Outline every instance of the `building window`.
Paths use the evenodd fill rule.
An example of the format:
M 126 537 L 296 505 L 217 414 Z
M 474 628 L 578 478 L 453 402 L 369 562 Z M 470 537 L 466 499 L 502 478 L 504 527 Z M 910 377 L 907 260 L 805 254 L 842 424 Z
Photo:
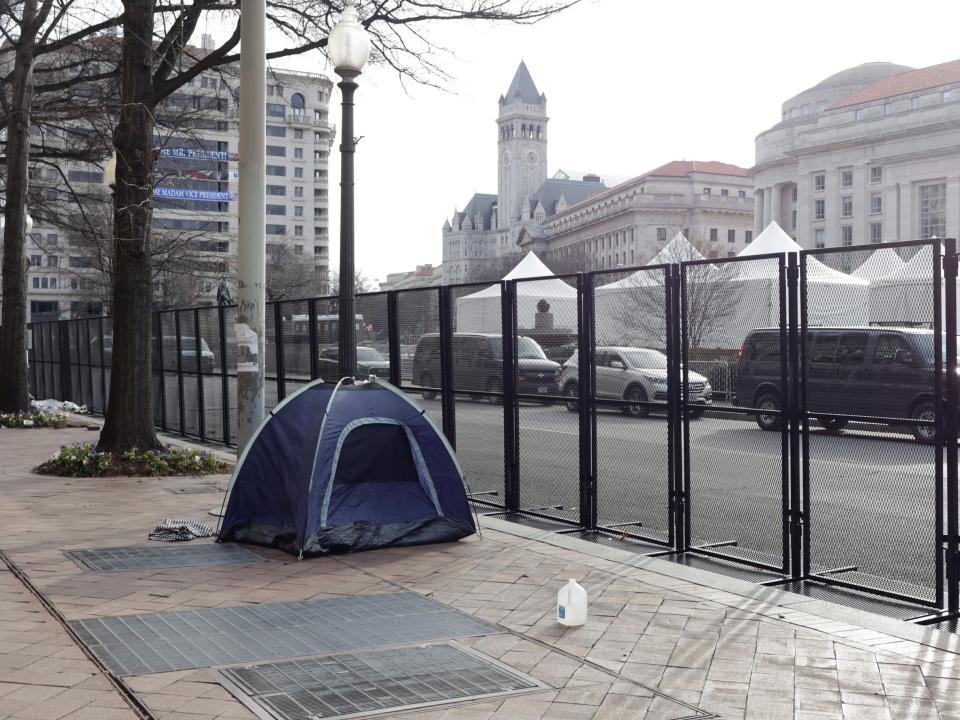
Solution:
M 304 190 L 303 186 L 296 186 L 294 189 L 294 197 L 297 198 L 302 198 L 304 195 Z
M 920 105 L 920 101 L 919 97 L 915 97 L 911 98 L 911 110 L 915 110 L 919 109 Z
M 729 190 L 727 189 L 721 189 L 720 194 L 721 197 L 728 197 L 729 195 Z
M 267 215 L 273 215 L 286 216 L 286 205 L 270 204 L 266 204 L 265 208 Z
M 284 118 L 285 113 L 285 108 L 284 104 L 272 103 L 267 102 L 266 105 L 266 112 L 267 116 Z
M 295 147 L 294 150 L 294 160 L 302 160 L 304 156 L 302 147 Z
M 38 277 L 33 277 L 32 280 L 32 285 L 33 289 L 39 289 L 40 285 L 40 278 Z
M 952 90 L 946 90 L 941 93 L 941 99 L 942 103 L 949 103 L 954 99 L 954 95 Z
M 713 190 L 709 187 L 704 187 L 702 193 L 703 191 L 703 195 L 710 196 Z
M 665 227 L 659 227 L 656 229 L 657 235 L 657 242 L 666 242 L 667 238 L 667 231 Z
M 882 213 L 883 209 L 882 200 L 882 194 L 878 192 L 870 193 L 870 213 L 875 214 Z
M 40 280 L 40 285 L 41 289 L 48 289 L 49 287 L 49 282 L 47 277 L 41 277 Z
M 739 191 L 738 192 L 738 198 L 741 199 L 746 199 L 746 192 L 745 190 L 741 190 Z
M 324 152 L 320 150 L 314 150 L 314 161 L 319 163 L 324 161 L 326 156 Z
M 793 209 L 791 212 L 791 228 L 795 230 L 797 227 L 797 210 Z
M 47 258 L 47 266 L 54 268 L 58 267 L 59 263 L 59 258 L 55 255 L 49 255 Z
M 286 187 L 282 185 L 271 185 L 267 184 L 266 187 L 266 194 L 272 196 L 286 196 Z
M 301 117 L 305 116 L 305 99 L 303 95 L 299 93 L 294 93 L 290 99 L 292 112 L 294 116 Z
M 946 205 L 945 184 L 940 183 L 920 187 L 920 229 L 921 239 L 929 239 L 933 237 L 941 238 L 945 235 L 946 212 Z
M 888 115 L 894 113 L 894 106 L 893 102 L 886 102 L 883 107 L 884 115 Z
M 303 254 L 303 246 L 301 245 L 295 245 L 294 250 L 294 254 L 298 256 L 302 256 Z
M 709 237 L 710 241 L 714 242 L 718 240 L 718 229 L 716 228 L 710 228 L 709 235 Z
M 42 256 L 38 254 L 39 255 L 31 255 L 30 260 L 30 265 L 34 267 L 40 267 L 42 264 Z
M 283 138 L 286 137 L 286 128 L 281 126 L 266 125 L 266 135 L 269 137 L 279 137 Z
M 749 244 L 752 242 L 753 236 L 753 231 L 751 230 L 746 230 L 745 233 L 745 244 Z
M 882 243 L 882 239 L 883 235 L 882 230 L 882 223 L 876 222 L 878 223 L 870 223 L 870 242 L 873 244 L 878 244 Z
M 267 223 L 265 227 L 265 231 L 267 235 L 284 235 L 286 231 L 285 225 L 279 224 L 271 224 Z
M 870 184 L 876 184 L 882 182 L 882 166 L 872 166 L 870 169 Z
M 851 225 L 844 225 L 840 227 L 841 231 L 841 242 L 843 246 L 851 246 L 853 243 L 853 229 Z
M 825 248 L 825 233 L 824 229 L 816 229 L 814 233 L 814 238 L 815 248 L 820 249 Z
M 297 140 L 303 140 L 304 135 L 302 129 L 294 129 L 294 139 Z
M 266 167 L 266 176 L 285 177 L 286 175 L 286 166 L 268 165 Z
M 286 149 L 284 146 L 266 145 L 266 157 L 286 157 Z
M 727 238 L 727 242 L 730 243 L 735 243 L 735 236 L 736 232 L 735 229 L 728 229 Z
M 52 289 L 56 289 L 57 287 L 57 278 L 55 277 L 51 277 L 50 280 L 50 288 Z
M 302 180 L 303 176 L 304 178 L 303 167 L 294 167 L 294 177 L 297 178 L 301 178 Z
M 314 245 L 314 256 L 318 256 L 323 254 L 323 246 L 319 245 Z
M 814 175 L 814 192 L 823 192 L 825 189 L 825 174 L 822 173 Z
M 863 119 L 864 115 L 864 110 L 860 108 L 854 110 L 854 117 L 855 121 L 859 121 Z
M 814 206 L 814 220 L 819 221 L 824 220 L 825 216 L 825 199 L 816 199 Z
M 791 197 L 792 202 L 796 203 L 798 199 L 798 189 L 796 185 L 792 186 Z
M 849 188 L 853 186 L 853 170 L 843 170 L 841 173 L 841 188 Z
M 294 209 L 294 216 L 297 217 L 303 217 L 304 211 L 304 210 L 303 206 L 295 206 Z
M 303 226 L 301 225 L 295 225 L 294 230 L 294 235 L 300 237 L 298 236 L 303 236 L 304 232 Z
M 847 218 L 852 217 L 853 213 L 853 207 L 852 196 L 848 195 L 844 196 L 841 196 L 841 217 Z

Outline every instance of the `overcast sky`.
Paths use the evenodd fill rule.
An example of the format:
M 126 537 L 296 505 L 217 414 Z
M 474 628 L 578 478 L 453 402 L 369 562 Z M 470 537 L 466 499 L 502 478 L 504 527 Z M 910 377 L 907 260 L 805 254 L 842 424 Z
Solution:
M 548 177 L 560 168 L 599 173 L 604 180 L 630 178 L 674 159 L 725 161 L 747 167 L 753 165 L 755 136 L 779 120 L 781 102 L 837 71 L 868 61 L 887 61 L 920 67 L 959 58 L 954 31 L 960 23 L 960 2 L 812 1 L 791 4 L 701 1 L 655 3 L 636 0 L 586 0 L 573 9 L 535 26 L 514 26 L 456 23 L 433 28 L 431 38 L 455 52 L 443 64 L 453 77 L 445 92 L 423 87 L 402 88 L 393 73 L 373 66 L 361 77 L 356 102 L 356 132 L 361 137 L 356 165 L 357 267 L 370 279 L 383 280 L 388 272 L 412 270 L 416 264 L 441 263 L 441 226 L 456 208 L 462 209 L 474 192 L 496 192 L 497 98 L 505 92 L 521 59 L 525 60 L 540 91 L 546 93 L 549 118 Z M 339 156 L 335 143 L 330 162 L 331 268 L 337 268 L 339 227 Z M 281 67 L 317 71 L 319 57 L 284 60 Z M 335 90 L 330 118 L 339 125 L 339 94 Z

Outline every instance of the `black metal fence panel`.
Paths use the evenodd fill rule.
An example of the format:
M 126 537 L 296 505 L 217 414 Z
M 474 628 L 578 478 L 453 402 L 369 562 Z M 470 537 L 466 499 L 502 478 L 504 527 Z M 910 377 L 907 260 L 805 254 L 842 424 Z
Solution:
M 824 583 L 954 612 L 960 604 L 960 490 L 957 486 L 956 254 L 954 241 L 931 240 L 818 250 L 705 260 L 674 242 L 664 264 L 579 274 L 362 294 L 356 300 L 358 374 L 387 378 L 422 405 L 454 444 L 474 498 L 500 512 L 538 516 L 579 531 L 613 533 L 653 544 L 650 554 L 708 557 L 762 572 L 773 582 Z M 236 308 L 202 307 L 155 312 L 152 320 L 154 420 L 164 430 L 229 444 L 236 443 Z M 34 397 L 70 400 L 102 414 L 108 406 L 113 341 L 110 317 L 36 323 L 31 327 L 30 378 Z M 268 410 L 313 379 L 337 382 L 338 301 L 330 297 L 268 302 L 265 317 L 265 396 Z

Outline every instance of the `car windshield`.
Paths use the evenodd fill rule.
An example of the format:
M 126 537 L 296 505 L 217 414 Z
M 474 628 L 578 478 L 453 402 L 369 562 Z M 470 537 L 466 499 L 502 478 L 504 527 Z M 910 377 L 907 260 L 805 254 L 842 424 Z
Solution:
M 665 355 L 655 350 L 645 349 L 632 349 L 622 351 L 622 355 L 630 367 L 642 369 L 667 369 L 667 359 Z
M 357 359 L 366 362 L 380 362 L 384 361 L 384 357 L 375 349 L 370 347 L 357 347 Z
M 546 359 L 544 352 L 537 342 L 531 338 L 523 336 L 519 336 L 516 343 L 518 359 Z M 498 341 L 491 344 L 494 350 L 495 358 L 502 359 L 502 344 Z
M 932 334 L 919 334 L 913 336 L 915 346 L 919 351 L 925 364 L 932 367 L 935 363 L 935 356 L 933 338 Z M 942 361 L 945 362 L 946 356 L 946 335 L 942 334 L 941 354 Z M 960 337 L 958 337 L 958 346 L 960 346 Z

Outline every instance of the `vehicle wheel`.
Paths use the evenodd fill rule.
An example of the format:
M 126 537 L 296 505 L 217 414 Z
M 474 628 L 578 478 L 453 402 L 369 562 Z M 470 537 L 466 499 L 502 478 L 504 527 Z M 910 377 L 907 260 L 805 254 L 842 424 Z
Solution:
M 924 444 L 934 444 L 936 439 L 936 426 L 915 425 L 911 427 L 911 432 L 917 441 Z M 923 402 L 913 409 L 911 417 L 916 420 L 921 420 L 933 422 L 936 418 L 936 411 L 932 402 Z
M 755 417 L 758 426 L 764 430 L 772 431 L 781 429 L 781 416 L 774 414 L 765 414 L 762 412 L 758 412 Z M 772 393 L 766 393 L 759 397 L 755 406 L 758 410 L 777 411 L 781 409 L 781 401 L 779 395 Z
M 624 400 L 631 402 L 645 402 L 649 399 L 643 388 L 638 386 L 629 387 L 624 396 Z M 649 413 L 649 407 L 642 405 L 626 405 L 624 409 L 625 414 L 639 418 L 646 417 Z
M 578 388 L 578 384 L 572 381 L 567 383 L 564 389 L 564 395 L 568 398 L 574 398 L 565 401 L 565 404 L 568 411 L 572 413 L 576 413 L 579 411 Z
M 498 396 L 493 396 L 495 395 L 488 396 L 489 403 L 495 405 L 500 405 L 503 403 L 502 392 L 502 381 L 498 378 L 492 378 L 487 382 L 486 389 L 487 393 L 498 393 L 502 395 Z
M 430 373 L 422 373 L 420 380 L 421 387 L 429 387 L 433 386 L 433 379 Z M 436 398 L 437 394 L 436 390 L 422 390 L 422 398 L 426 400 L 431 400 Z
M 705 410 L 704 408 L 694 408 L 688 410 L 688 417 L 691 419 L 698 419 L 704 416 Z
M 848 420 L 831 416 L 817 416 L 816 418 L 820 425 L 828 432 L 837 432 L 843 429 L 848 424 Z

